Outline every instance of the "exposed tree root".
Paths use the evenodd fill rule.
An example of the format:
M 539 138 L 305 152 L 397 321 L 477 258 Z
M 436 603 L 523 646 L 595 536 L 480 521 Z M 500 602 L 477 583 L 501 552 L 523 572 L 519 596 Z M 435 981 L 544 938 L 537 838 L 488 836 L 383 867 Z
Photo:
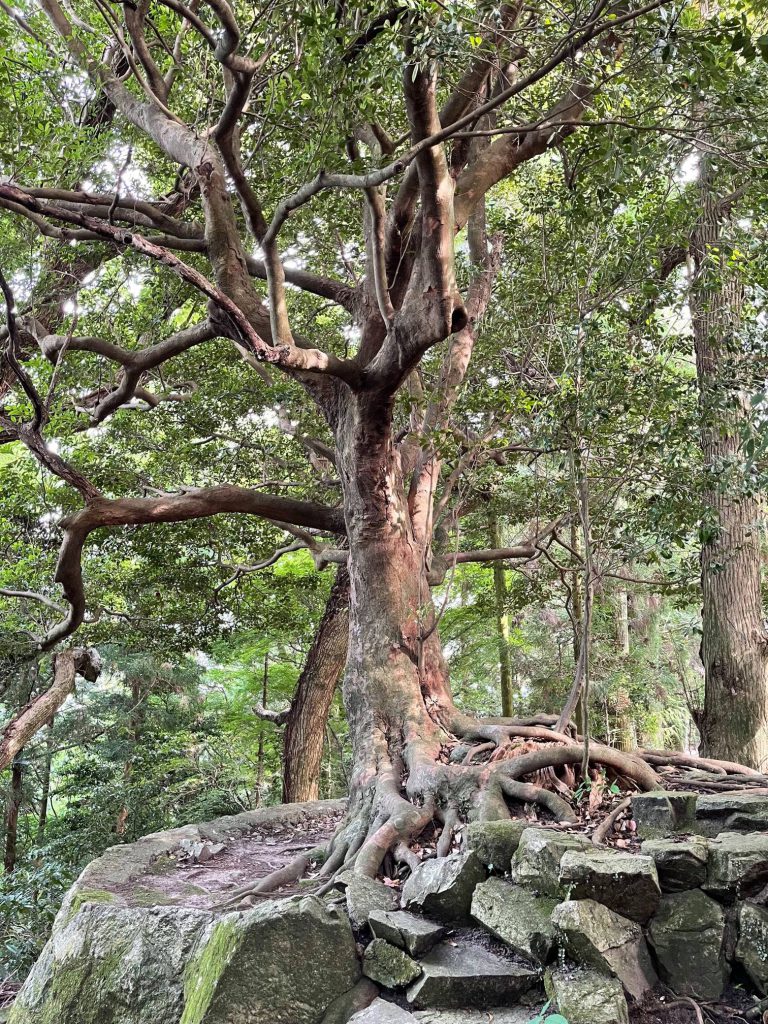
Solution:
M 346 819 L 328 845 L 300 855 L 287 865 L 251 886 L 232 892 L 223 907 L 240 905 L 298 880 L 311 864 L 322 863 L 317 876 L 320 894 L 331 888 L 343 871 L 374 878 L 385 866 L 390 873 L 400 864 L 413 871 L 424 855 L 418 840 L 427 829 L 437 858 L 448 856 L 462 823 L 473 819 L 486 820 L 510 818 L 514 805 L 534 805 L 558 824 L 574 824 L 580 820 L 573 791 L 586 756 L 591 769 L 603 769 L 626 789 L 656 791 L 698 769 L 704 775 L 703 786 L 755 791 L 767 778 L 742 766 L 665 751 L 624 752 L 593 741 L 587 747 L 573 728 L 562 734 L 553 730 L 554 716 L 536 716 L 532 719 L 475 719 L 455 712 L 448 726 L 455 743 L 471 745 L 457 761 L 446 761 L 444 742 L 419 734 L 403 735 L 399 743 L 383 730 L 373 740 L 370 766 L 353 787 Z M 626 796 L 594 831 L 593 843 L 604 843 L 622 812 L 630 805 Z
M 621 801 L 601 823 L 596 828 L 592 837 L 592 841 L 594 845 L 602 845 L 610 834 L 618 819 L 621 815 L 631 804 L 631 798 L 627 797 Z
M 743 776 L 763 778 L 762 773 L 756 770 L 733 762 L 701 757 L 696 757 L 675 752 L 668 752 L 656 750 L 639 750 L 638 754 L 651 765 L 662 766 L 666 765 L 707 769 L 717 774 L 734 774 Z

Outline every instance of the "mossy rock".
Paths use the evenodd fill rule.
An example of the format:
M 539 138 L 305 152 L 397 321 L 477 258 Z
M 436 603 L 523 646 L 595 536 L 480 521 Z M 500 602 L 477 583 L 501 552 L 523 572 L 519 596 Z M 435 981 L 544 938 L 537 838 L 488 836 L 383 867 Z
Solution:
M 350 924 L 345 916 L 313 896 L 300 899 L 271 901 L 243 914 L 231 914 L 214 922 L 203 938 L 199 954 L 189 963 L 184 976 L 185 1005 L 180 1024 L 255 1024 L 268 1021 L 278 1024 L 320 1024 L 327 1007 L 341 995 L 353 987 L 360 978 L 360 967 Z
M 87 898 L 89 894 L 81 893 L 85 901 L 78 911 L 64 924 L 57 924 L 51 938 L 16 999 L 8 1024 L 159 1024 L 178 1024 L 183 1008 L 183 979 L 184 969 L 211 918 L 209 914 L 200 911 L 161 908 L 151 909 L 116 907 Z

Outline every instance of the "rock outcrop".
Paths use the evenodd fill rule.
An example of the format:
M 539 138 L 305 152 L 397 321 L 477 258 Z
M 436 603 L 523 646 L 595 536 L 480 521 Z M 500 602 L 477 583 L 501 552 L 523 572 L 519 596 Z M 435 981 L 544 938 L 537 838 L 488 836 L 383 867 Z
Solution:
M 472 851 L 463 851 L 443 858 L 424 861 L 413 871 L 403 887 L 401 903 L 403 907 L 417 910 L 447 922 L 460 922 L 468 919 L 474 888 L 486 877 L 486 870 Z

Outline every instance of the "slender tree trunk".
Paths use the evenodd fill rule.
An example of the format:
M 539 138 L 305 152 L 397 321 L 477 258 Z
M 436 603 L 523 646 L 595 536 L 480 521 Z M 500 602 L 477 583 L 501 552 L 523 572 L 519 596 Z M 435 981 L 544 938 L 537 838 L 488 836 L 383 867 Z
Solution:
M 143 702 L 145 695 L 138 677 L 132 676 L 130 680 L 131 698 L 130 724 L 131 752 L 124 765 L 123 774 L 123 784 L 126 791 L 130 784 L 133 772 L 133 760 L 134 752 L 141 744 L 144 720 Z M 119 810 L 114 828 L 115 834 L 121 836 L 125 835 L 130 811 L 129 806 L 125 802 Z
M 257 806 L 262 803 L 262 799 L 264 780 L 264 734 L 265 728 L 263 722 L 259 728 L 259 733 L 257 757 L 257 774 L 256 797 Z M 266 652 L 264 656 L 262 678 L 262 706 L 266 711 L 268 698 L 269 660 L 269 652 Z
M 509 618 L 506 606 L 507 598 L 507 590 L 504 566 L 502 562 L 496 560 L 493 564 L 493 572 L 495 603 L 495 612 L 498 642 L 502 709 L 503 716 L 513 716 L 515 699 L 517 695 L 511 659 Z M 492 548 L 501 548 L 502 544 L 498 520 L 494 513 L 490 518 L 490 543 Z
M 6 817 L 6 839 L 4 855 L 4 869 L 7 875 L 14 871 L 16 866 L 18 841 L 18 821 L 23 795 L 23 764 L 21 759 L 23 751 L 20 751 L 15 757 L 12 764 L 11 778 Z
M 632 715 L 632 703 L 627 690 L 620 690 L 616 696 L 616 745 L 620 750 L 629 751 L 637 748 L 637 741 L 635 725 Z M 615 636 L 617 651 L 622 661 L 629 657 L 630 650 L 629 620 L 628 611 L 628 597 L 626 589 L 620 589 L 615 593 L 614 608 Z
M 340 567 L 330 593 L 323 617 L 319 625 L 298 682 L 286 723 L 284 742 L 283 802 L 315 800 L 318 796 L 324 733 L 335 689 L 347 660 L 349 625 L 349 576 L 345 567 Z
M 43 767 L 41 791 L 39 806 L 37 834 L 38 843 L 43 839 L 47 822 L 53 756 L 54 750 L 54 718 L 52 718 L 48 725 L 46 733 L 45 758 Z
M 616 593 L 615 606 L 616 642 L 618 651 L 621 656 L 625 658 L 629 656 L 630 652 L 630 641 L 628 607 L 628 597 L 626 589 L 621 589 Z
M 768 648 L 761 595 L 761 502 L 749 492 L 743 479 L 742 432 L 749 423 L 749 406 L 742 387 L 748 364 L 739 330 L 742 297 L 739 277 L 728 268 L 722 240 L 722 214 L 714 188 L 714 172 L 709 161 L 704 159 L 700 184 L 701 212 L 691 247 L 696 272 L 690 297 L 700 398 L 700 434 L 705 482 L 701 556 L 702 610 L 701 656 L 705 672 L 705 705 L 700 724 L 703 753 L 714 758 L 738 761 L 755 768 L 768 767 Z

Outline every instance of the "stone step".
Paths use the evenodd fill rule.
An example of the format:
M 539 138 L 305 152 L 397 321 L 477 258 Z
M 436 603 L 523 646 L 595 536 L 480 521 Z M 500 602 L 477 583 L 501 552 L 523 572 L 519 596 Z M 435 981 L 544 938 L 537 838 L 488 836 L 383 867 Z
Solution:
M 348 1024 L 489 1024 L 489 1012 L 485 1010 L 459 1009 L 433 1009 L 409 1012 L 392 1003 L 379 998 L 366 1009 L 358 1013 L 349 1020 Z M 493 1024 L 529 1024 L 539 1005 L 534 1008 L 517 1007 L 511 1008 L 494 1008 L 492 1015 Z
M 502 957 L 481 943 L 467 942 L 455 943 L 448 941 L 436 945 L 421 961 L 422 975 L 407 990 L 408 1001 L 415 1009 L 485 1009 L 499 1006 L 510 1007 L 540 982 L 540 976 L 537 972 L 510 959 Z

